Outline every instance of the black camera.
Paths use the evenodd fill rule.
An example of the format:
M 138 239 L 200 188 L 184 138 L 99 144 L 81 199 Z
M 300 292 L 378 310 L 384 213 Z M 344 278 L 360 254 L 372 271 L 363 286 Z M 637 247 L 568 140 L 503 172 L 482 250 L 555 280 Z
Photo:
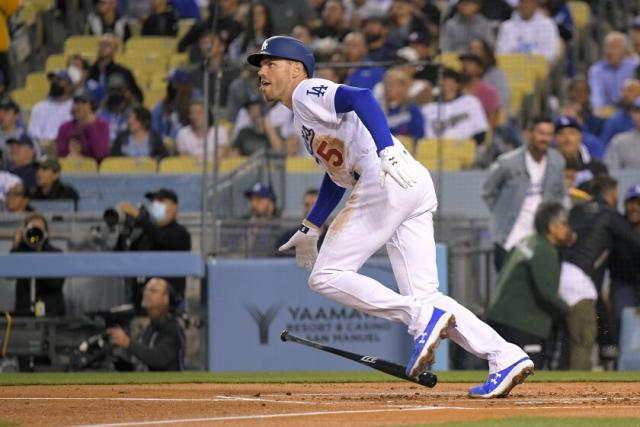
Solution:
M 142 219 L 148 217 L 148 212 L 144 205 L 141 204 L 137 206 L 140 212 L 139 217 L 133 217 L 129 215 L 124 215 L 114 208 L 108 208 L 103 213 L 103 220 L 109 230 L 113 232 L 120 226 L 118 242 L 116 246 L 116 250 L 129 250 L 132 244 L 143 232 L 140 223 Z
M 30 224 L 24 229 L 23 234 L 23 239 L 26 244 L 30 247 L 37 250 L 42 248 L 46 240 L 47 236 L 46 231 L 36 225 Z

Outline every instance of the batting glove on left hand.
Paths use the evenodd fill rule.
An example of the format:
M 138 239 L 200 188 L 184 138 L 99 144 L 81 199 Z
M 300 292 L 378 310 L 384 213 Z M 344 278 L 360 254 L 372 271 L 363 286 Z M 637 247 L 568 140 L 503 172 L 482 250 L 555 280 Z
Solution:
M 310 272 L 312 270 L 318 255 L 317 245 L 319 234 L 319 230 L 301 225 L 298 231 L 283 245 L 279 249 L 280 253 L 291 248 L 295 248 L 296 261 L 299 266 Z
M 381 165 L 380 166 L 380 185 L 382 189 L 384 187 L 386 175 L 390 175 L 402 188 L 408 188 L 412 186 L 417 182 L 411 171 L 411 168 L 407 161 L 407 156 L 405 150 L 398 146 L 388 146 L 380 152 Z

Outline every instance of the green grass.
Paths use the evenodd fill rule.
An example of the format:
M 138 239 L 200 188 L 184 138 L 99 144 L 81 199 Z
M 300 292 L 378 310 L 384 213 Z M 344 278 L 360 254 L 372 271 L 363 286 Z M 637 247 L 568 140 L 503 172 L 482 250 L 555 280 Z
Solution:
M 18 425 L 17 423 L 10 421 L 8 421 L 0 420 L 0 427 L 13 427 Z
M 612 418 L 610 417 L 594 418 L 535 417 L 513 417 L 511 418 L 497 419 L 447 423 L 410 425 L 409 427 L 599 427 L 603 426 L 612 427 L 617 427 L 638 426 L 640 418 Z
M 403 381 L 391 376 L 373 371 L 359 372 L 205 372 L 188 371 L 190 372 L 161 372 L 157 373 L 141 372 L 91 372 L 69 373 L 8 373 L 0 374 L 0 385 L 31 385 L 38 384 L 47 385 L 70 384 L 147 384 L 170 383 L 316 383 L 369 382 L 386 382 Z M 531 382 L 640 382 L 640 372 L 598 372 L 540 371 L 526 381 Z M 437 373 L 440 382 L 481 383 L 486 379 L 487 371 L 449 371 Z

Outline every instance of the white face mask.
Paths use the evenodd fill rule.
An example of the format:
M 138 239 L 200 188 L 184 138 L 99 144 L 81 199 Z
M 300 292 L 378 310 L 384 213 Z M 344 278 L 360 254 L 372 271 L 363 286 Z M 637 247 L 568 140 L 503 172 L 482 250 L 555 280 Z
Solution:
M 80 81 L 82 77 L 82 70 L 79 68 L 75 66 L 69 66 L 67 70 L 67 72 L 73 84 L 77 84 Z
M 151 218 L 156 224 L 165 221 L 167 217 L 167 206 L 161 202 L 156 200 L 151 203 L 148 209 Z

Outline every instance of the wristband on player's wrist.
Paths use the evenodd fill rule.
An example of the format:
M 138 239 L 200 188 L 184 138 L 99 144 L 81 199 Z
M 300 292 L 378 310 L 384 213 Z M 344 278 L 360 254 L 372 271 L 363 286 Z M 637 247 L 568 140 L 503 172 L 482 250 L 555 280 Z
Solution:
M 319 235 L 319 231 L 317 229 L 309 227 L 303 224 L 301 224 L 298 229 L 300 232 L 306 235 L 311 236 L 315 236 Z

